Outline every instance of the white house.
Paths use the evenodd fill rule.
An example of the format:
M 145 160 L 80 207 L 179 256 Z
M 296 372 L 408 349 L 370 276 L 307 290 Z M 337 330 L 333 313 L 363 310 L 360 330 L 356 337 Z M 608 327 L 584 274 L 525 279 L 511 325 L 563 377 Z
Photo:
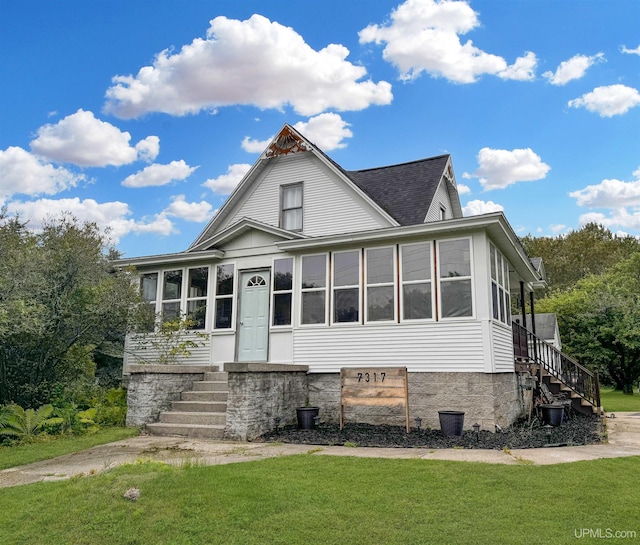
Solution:
M 288 369 L 305 371 L 305 396 L 321 409 L 321 418 L 336 419 L 340 408 L 340 369 L 347 367 L 406 367 L 408 372 L 410 414 L 435 425 L 438 409 L 465 410 L 467 427 L 476 421 L 489 428 L 512 423 L 522 410 L 514 357 L 510 307 L 511 295 L 524 296 L 545 282 L 539 265 L 534 267 L 502 212 L 463 218 L 450 155 L 444 155 L 396 165 L 356 171 L 346 171 L 289 125 L 285 125 L 188 250 L 174 254 L 124 259 L 119 264 L 136 266 L 144 297 L 160 316 L 189 315 L 206 338 L 184 364 L 214 366 L 226 372 L 286 373 Z M 139 356 L 135 337 L 129 337 L 124 368 L 138 370 Z M 376 420 L 385 410 L 368 408 L 357 413 L 363 420 Z M 274 408 L 267 417 L 289 418 L 262 396 L 260 405 Z M 231 386 L 230 395 L 246 408 L 246 392 L 234 394 Z

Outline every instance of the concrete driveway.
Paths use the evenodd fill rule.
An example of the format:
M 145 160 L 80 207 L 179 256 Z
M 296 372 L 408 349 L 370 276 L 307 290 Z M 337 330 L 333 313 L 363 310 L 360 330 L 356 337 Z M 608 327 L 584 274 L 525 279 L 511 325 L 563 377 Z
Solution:
M 619 457 L 640 456 L 640 412 L 607 414 L 608 443 L 584 446 L 532 449 L 496 450 L 431 449 L 421 448 L 354 448 L 339 446 L 320 446 L 259 443 L 249 443 L 197 440 L 181 437 L 162 437 L 145 435 L 99 446 L 80 452 L 23 466 L 0 471 L 0 488 L 46 481 L 52 481 L 96 474 L 124 464 L 142 461 L 156 461 L 179 466 L 192 465 L 217 465 L 260 460 L 273 457 L 301 454 L 406 459 L 445 460 L 509 464 L 529 464 L 540 465 Z

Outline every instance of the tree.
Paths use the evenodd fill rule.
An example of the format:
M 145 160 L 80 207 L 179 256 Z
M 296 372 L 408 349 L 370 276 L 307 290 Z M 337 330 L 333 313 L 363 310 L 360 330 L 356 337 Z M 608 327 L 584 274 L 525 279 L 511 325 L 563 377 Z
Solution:
M 569 290 L 555 293 L 538 303 L 538 312 L 553 312 L 557 313 L 564 350 L 591 369 L 599 371 L 622 391 L 631 392 L 634 384 L 640 377 L 640 251 L 636 251 L 629 258 L 619 262 L 608 271 L 598 275 L 593 275 L 579 281 Z
M 634 252 L 640 250 L 640 240 L 630 236 L 617 236 L 604 227 L 595 223 L 589 223 L 579 230 L 555 237 L 542 237 L 534 238 L 530 234 L 521 239 L 529 257 L 542 257 L 547 275 L 548 289 L 550 293 L 572 287 L 577 281 L 590 275 L 598 275 L 603 273 L 620 261 L 627 258 Z
M 0 212 L 0 403 L 16 402 L 26 407 L 34 407 L 48 402 L 55 387 L 69 385 L 82 380 L 93 380 L 95 369 L 94 355 L 105 347 L 111 350 L 113 343 L 123 343 L 130 315 L 138 302 L 138 294 L 128 271 L 115 271 L 110 263 L 115 255 L 95 223 L 81 223 L 67 214 L 47 221 L 40 232 L 34 233 L 17 217 L 7 217 L 6 212 Z

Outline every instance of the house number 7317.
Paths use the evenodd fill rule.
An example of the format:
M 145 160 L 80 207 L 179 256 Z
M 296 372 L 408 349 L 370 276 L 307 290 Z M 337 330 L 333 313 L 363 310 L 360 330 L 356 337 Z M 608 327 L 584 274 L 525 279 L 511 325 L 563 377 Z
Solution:
M 379 373 L 375 372 L 371 373 L 367 372 L 363 373 L 364 372 L 358 372 L 358 381 L 359 383 L 363 381 L 368 383 L 369 382 L 384 382 L 386 374 L 384 371 Z

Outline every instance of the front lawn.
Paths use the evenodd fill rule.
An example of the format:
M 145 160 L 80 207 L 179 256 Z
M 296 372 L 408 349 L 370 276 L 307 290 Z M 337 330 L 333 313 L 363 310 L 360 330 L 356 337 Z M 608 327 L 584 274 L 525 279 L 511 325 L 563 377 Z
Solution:
M 634 394 L 625 394 L 621 391 L 610 388 L 601 388 L 601 403 L 606 412 L 640 412 L 640 395 L 634 387 Z
M 32 443 L 20 444 L 12 446 L 0 446 L 0 470 L 27 464 L 63 455 L 81 451 L 99 445 L 128 438 L 138 435 L 139 430 L 132 428 L 108 427 L 100 429 L 97 433 L 78 436 L 55 437 L 44 437 L 37 439 Z
M 598 532 L 631 532 L 623 542 L 635 542 L 640 536 L 640 498 L 635 477 L 640 467 L 640 458 L 607 459 L 549 466 L 517 465 L 513 466 L 437 461 L 376 459 L 302 455 L 211 467 L 171 467 L 153 463 L 127 466 L 96 476 L 61 482 L 41 483 L 0 490 L 1 519 L 0 542 L 6 545 L 90 544 L 95 545 L 279 544 L 402 545 L 430 543 L 496 544 L 599 543 Z M 124 492 L 133 487 L 140 488 L 140 498 L 135 502 L 123 498 Z

